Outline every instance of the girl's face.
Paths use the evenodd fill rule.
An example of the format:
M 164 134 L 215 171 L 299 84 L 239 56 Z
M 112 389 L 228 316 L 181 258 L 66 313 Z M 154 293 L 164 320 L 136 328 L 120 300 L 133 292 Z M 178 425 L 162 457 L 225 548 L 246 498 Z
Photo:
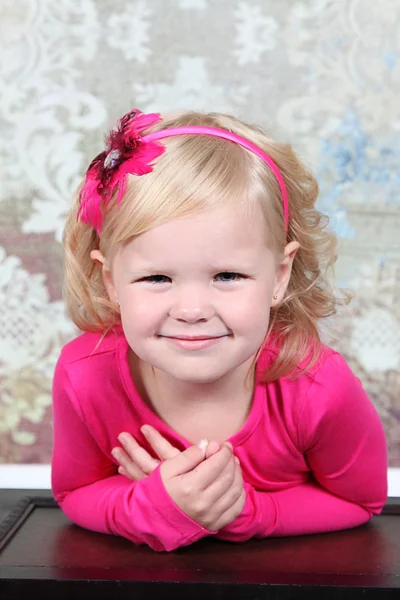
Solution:
M 268 328 L 270 308 L 282 300 L 290 275 L 291 266 L 298 244 L 294 241 L 286 247 L 282 263 L 277 265 L 273 253 L 266 246 L 266 226 L 260 208 L 255 208 L 251 217 L 231 208 L 226 207 L 174 220 L 145 232 L 117 252 L 110 272 L 100 251 L 92 251 L 92 257 L 103 262 L 103 276 L 111 301 L 120 303 L 122 326 L 131 349 L 143 361 L 181 381 L 196 383 L 215 382 L 254 357 L 263 341 Z M 182 337 L 207 338 L 202 342 L 180 341 Z

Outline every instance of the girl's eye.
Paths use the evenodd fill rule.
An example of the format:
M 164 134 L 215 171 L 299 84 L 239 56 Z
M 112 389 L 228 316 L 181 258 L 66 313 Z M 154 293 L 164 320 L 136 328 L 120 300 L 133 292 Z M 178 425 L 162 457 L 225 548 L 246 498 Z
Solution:
M 233 272 L 222 272 L 215 276 L 221 278 L 220 280 L 225 283 L 236 281 L 241 279 L 245 279 L 246 277 L 245 275 Z M 162 275 L 153 275 L 142 278 L 140 281 L 147 281 L 153 284 L 153 285 L 157 284 L 161 284 L 167 282 L 164 280 L 170 279 L 169 277 Z
M 140 280 L 141 281 L 148 281 L 153 284 L 165 283 L 166 282 L 161 280 L 170 279 L 166 276 L 162 275 L 153 275 L 151 276 L 145 277 Z
M 245 275 L 233 272 L 222 272 L 224 273 L 220 273 L 215 277 L 221 277 L 221 281 L 224 282 L 230 282 L 241 279 L 246 279 Z

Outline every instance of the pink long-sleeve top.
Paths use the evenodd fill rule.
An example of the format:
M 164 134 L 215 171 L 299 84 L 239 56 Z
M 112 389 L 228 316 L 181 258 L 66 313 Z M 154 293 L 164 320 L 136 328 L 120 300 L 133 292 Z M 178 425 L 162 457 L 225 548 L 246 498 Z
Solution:
M 216 532 L 210 532 L 186 515 L 169 496 L 162 482 L 159 466 L 150 476 L 135 482 L 117 473 L 118 465 L 110 451 L 119 444 L 117 437 L 122 431 L 129 431 L 150 454 L 156 456 L 139 429 L 143 424 L 151 424 L 173 445 L 182 451 L 192 445 L 173 430 L 154 413 L 137 392 L 128 364 L 128 344 L 120 328 L 115 328 L 99 344 L 100 334 L 84 333 L 64 347 L 56 367 L 53 388 L 54 447 L 52 463 L 52 486 L 54 495 L 64 512 L 74 523 L 94 531 L 122 536 L 137 544 L 146 544 L 157 551 L 170 551 L 190 544 L 206 536 L 240 542 L 256 537 L 300 535 L 351 528 L 362 524 L 381 512 L 387 498 L 387 449 L 384 431 L 376 409 L 341 355 L 326 346 L 316 366 L 296 380 L 284 377 L 272 383 L 261 383 L 262 371 L 274 357 L 272 348 L 266 348 L 257 362 L 255 389 L 251 411 L 243 427 L 229 439 L 241 464 L 247 501 L 242 512 L 231 524 Z

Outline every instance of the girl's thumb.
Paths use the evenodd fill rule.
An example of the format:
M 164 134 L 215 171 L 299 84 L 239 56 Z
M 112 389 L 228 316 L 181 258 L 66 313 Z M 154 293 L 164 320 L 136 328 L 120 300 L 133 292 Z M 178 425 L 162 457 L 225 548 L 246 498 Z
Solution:
M 205 438 L 196 445 L 191 446 L 174 458 L 168 466 L 168 475 L 165 471 L 168 463 L 166 462 L 162 465 L 164 468 L 164 475 L 166 475 L 168 479 L 174 477 L 190 472 L 204 460 L 206 456 L 206 450 L 209 442 Z

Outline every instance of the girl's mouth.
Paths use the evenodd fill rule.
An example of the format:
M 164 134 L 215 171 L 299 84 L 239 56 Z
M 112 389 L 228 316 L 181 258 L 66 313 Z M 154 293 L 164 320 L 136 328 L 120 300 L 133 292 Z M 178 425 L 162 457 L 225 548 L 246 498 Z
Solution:
M 169 337 L 165 338 L 176 346 L 184 349 L 191 350 L 196 350 L 210 347 L 220 343 L 218 342 L 227 336 L 220 336 L 218 337 L 205 338 L 203 337 L 195 338 L 187 339 L 189 338 Z

